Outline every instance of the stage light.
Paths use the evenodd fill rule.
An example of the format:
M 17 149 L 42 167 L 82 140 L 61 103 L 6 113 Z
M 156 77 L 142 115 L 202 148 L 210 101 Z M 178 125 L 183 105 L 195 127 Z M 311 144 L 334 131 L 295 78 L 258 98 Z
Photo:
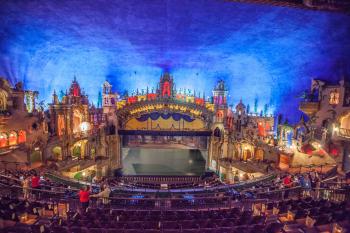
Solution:
M 82 176 L 85 177 L 86 173 L 84 172 L 82 172 Z

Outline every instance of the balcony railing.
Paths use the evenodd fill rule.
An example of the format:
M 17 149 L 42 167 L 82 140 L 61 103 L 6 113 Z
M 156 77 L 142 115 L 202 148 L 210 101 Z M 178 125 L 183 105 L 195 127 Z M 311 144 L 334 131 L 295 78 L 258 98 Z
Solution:
M 304 113 L 308 115 L 312 115 L 318 111 L 319 111 L 319 102 L 301 102 L 299 106 L 299 110 L 303 111 Z
M 344 128 L 340 128 L 339 131 L 339 136 L 343 137 L 350 138 L 350 129 Z

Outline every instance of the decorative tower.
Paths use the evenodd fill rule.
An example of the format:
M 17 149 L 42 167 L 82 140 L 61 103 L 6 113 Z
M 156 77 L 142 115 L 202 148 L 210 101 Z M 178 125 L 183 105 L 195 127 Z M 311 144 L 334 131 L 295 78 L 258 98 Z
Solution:
M 61 136 L 65 136 L 69 137 L 74 134 L 85 130 L 86 127 L 89 123 L 89 107 L 88 96 L 83 93 L 77 80 L 75 76 L 69 89 L 63 97 L 61 103 L 55 91 L 53 94 L 53 102 L 49 105 L 51 118 L 51 127 L 53 135 Z
M 72 82 L 69 93 L 70 95 L 76 97 L 80 97 L 81 95 L 81 90 L 79 85 L 77 81 L 75 76 L 74 75 L 74 80 Z
M 227 96 L 228 92 L 226 88 L 225 89 L 225 84 L 223 80 L 220 80 L 217 84 L 213 91 L 213 97 L 212 101 L 214 105 L 214 109 L 215 115 L 214 114 L 212 129 L 213 133 L 210 141 L 209 152 L 209 165 L 213 170 L 219 171 L 220 165 L 220 160 L 229 156 L 229 152 L 234 149 L 230 150 L 229 145 L 229 140 L 228 134 L 229 132 L 227 123 L 226 125 L 227 112 L 228 114 Z
M 164 98 L 169 98 L 173 97 L 174 91 L 174 84 L 173 79 L 170 75 L 170 74 L 166 72 L 161 76 L 159 84 L 159 97 Z
M 227 103 L 227 96 L 228 92 L 225 86 L 225 84 L 223 80 L 220 80 L 217 84 L 213 91 L 213 102 L 215 109 L 215 114 L 216 112 L 215 118 L 215 122 L 224 122 L 225 117 L 226 118 L 228 106 Z
M 236 108 L 236 112 L 239 116 L 241 115 L 245 115 L 246 111 L 246 107 L 243 103 L 241 98 L 240 101 L 237 105 Z
M 236 132 L 240 135 L 242 131 L 242 126 L 246 121 L 246 106 L 244 104 L 243 105 L 242 98 L 238 104 L 237 103 L 235 110 L 236 108 L 236 115 L 235 120 Z
M 116 108 L 117 94 L 112 92 L 112 86 L 109 82 L 105 81 L 102 86 L 102 104 L 103 112 L 106 113 L 112 113 Z

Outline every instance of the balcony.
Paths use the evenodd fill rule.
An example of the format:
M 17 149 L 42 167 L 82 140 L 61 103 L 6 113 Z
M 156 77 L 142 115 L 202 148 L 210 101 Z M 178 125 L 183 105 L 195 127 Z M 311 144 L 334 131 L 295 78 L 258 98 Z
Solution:
M 346 128 L 341 128 L 340 127 L 338 136 L 341 137 L 350 139 L 350 129 Z
M 311 116 L 315 114 L 315 113 L 319 111 L 319 102 L 301 102 L 299 106 L 299 110 L 300 110 L 309 116 Z

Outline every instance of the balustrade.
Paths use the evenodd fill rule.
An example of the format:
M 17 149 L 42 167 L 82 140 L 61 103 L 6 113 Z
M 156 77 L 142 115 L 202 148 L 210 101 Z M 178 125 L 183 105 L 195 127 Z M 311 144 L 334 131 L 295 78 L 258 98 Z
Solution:
M 350 138 L 350 129 L 344 128 L 340 128 L 339 131 L 339 136 L 344 137 Z

